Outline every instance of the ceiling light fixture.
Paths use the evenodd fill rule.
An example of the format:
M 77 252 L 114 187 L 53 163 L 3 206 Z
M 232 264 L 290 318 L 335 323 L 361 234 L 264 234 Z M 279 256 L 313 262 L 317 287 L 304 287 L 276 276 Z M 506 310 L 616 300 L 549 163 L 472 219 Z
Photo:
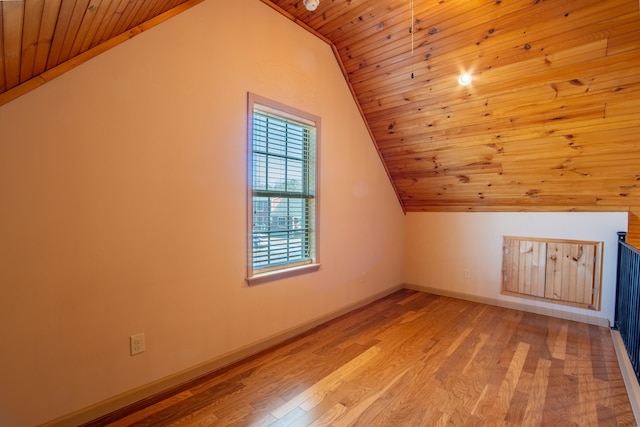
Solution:
M 463 86 L 465 86 L 469 85 L 472 81 L 472 77 L 470 73 L 465 72 L 460 75 L 458 79 L 458 83 Z
M 315 11 L 317 8 L 320 2 L 320 0 L 303 0 L 303 3 L 305 7 L 308 11 Z

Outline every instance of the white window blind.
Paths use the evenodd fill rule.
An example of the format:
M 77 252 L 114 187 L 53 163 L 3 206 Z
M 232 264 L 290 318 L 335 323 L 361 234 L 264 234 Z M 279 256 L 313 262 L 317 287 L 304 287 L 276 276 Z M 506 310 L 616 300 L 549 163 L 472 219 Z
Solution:
M 262 273 L 313 263 L 315 256 L 315 164 L 316 130 L 314 122 L 274 108 L 254 103 L 251 124 L 251 211 L 250 276 Z

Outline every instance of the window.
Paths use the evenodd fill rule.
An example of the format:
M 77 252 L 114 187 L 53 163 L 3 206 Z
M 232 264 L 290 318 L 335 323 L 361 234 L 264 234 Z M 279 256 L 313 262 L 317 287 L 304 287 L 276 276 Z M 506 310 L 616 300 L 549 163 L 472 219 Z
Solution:
M 282 275 L 317 269 L 316 206 L 316 151 L 318 135 L 319 118 L 249 93 L 249 237 L 248 282 L 280 277 Z

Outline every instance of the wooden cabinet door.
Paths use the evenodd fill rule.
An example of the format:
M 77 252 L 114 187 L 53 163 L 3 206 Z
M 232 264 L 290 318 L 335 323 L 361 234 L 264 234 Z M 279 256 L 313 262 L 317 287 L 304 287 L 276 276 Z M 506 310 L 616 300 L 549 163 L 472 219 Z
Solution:
M 503 244 L 502 293 L 517 296 L 540 299 L 563 304 L 599 310 L 602 254 L 602 242 L 528 238 L 504 236 Z

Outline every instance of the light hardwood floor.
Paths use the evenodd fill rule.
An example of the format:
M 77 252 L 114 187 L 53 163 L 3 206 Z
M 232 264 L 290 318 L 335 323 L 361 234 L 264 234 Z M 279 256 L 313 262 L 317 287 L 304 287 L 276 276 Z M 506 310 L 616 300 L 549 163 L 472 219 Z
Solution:
M 608 329 L 589 325 L 408 290 L 402 290 L 316 328 L 275 348 L 206 376 L 185 386 L 96 421 L 89 425 L 131 426 L 206 426 L 210 425 L 261 426 L 355 425 L 364 426 L 634 426 L 635 422 Z

